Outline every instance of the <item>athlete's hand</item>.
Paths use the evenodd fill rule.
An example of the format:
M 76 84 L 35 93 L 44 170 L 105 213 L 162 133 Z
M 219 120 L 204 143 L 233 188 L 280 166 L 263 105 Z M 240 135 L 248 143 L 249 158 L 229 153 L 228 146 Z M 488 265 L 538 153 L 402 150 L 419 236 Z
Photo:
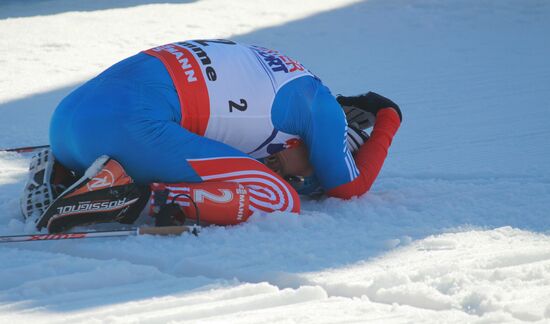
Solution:
M 348 124 L 357 126 L 361 129 L 365 129 L 373 126 L 376 120 L 376 115 L 380 110 L 388 108 L 393 108 L 399 116 L 400 120 L 402 120 L 402 115 L 399 106 L 391 100 L 374 92 L 368 92 L 368 93 L 356 96 L 352 96 L 348 97 L 344 96 L 337 96 L 336 99 L 345 111 Z

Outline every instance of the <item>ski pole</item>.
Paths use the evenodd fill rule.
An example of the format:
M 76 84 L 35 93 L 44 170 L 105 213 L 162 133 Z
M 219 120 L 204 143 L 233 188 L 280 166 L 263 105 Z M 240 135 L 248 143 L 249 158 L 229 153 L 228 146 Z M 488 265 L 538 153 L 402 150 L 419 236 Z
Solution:
M 190 232 L 196 236 L 201 229 L 197 226 L 165 226 L 163 227 L 140 227 L 128 230 L 99 231 L 91 232 L 58 233 L 46 234 L 15 235 L 13 236 L 0 236 L 0 243 L 20 242 L 37 241 L 54 240 L 77 239 L 91 238 L 108 237 L 118 237 L 142 235 L 180 235 L 186 232 Z
M 50 145 L 41 145 L 37 146 L 32 146 L 22 147 L 12 148 L 0 149 L 1 152 L 9 152 L 26 153 L 35 151 L 41 149 L 50 147 Z

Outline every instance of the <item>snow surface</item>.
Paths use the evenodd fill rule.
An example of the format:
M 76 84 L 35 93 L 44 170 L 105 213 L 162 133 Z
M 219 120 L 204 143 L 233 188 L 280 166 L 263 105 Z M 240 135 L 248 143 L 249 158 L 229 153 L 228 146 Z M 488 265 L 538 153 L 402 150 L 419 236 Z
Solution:
M 401 105 L 405 118 L 378 181 L 368 195 L 346 202 L 330 199 L 319 202 L 305 202 L 301 216 L 279 213 L 255 216 L 249 223 L 234 227 L 205 229 L 200 237 L 140 237 L 6 244 L 0 245 L 0 323 L 130 322 L 265 323 L 403 323 L 408 322 L 487 323 L 524 322 L 550 323 L 550 41 L 550 2 L 543 0 L 391 0 L 347 1 L 327 0 L 173 1 L 137 0 L 109 1 L 32 0 L 0 2 L 0 147 L 46 144 L 49 118 L 58 101 L 79 84 L 119 60 L 154 45 L 194 38 L 224 38 L 276 48 L 299 60 L 321 77 L 334 93 L 352 94 L 373 90 L 389 96 Z M 3 152 L 0 157 L 0 236 L 33 232 L 32 225 L 22 222 L 17 203 L 25 180 L 29 156 Z

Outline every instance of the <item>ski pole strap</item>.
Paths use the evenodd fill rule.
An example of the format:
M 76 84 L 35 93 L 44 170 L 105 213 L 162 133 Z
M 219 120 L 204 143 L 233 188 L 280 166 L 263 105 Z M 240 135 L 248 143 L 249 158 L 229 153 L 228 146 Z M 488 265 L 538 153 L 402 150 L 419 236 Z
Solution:
M 185 226 L 167 226 L 165 227 L 141 227 L 128 230 L 99 231 L 93 232 L 58 233 L 50 234 L 38 234 L 24 235 L 4 236 L 0 236 L 0 243 L 21 242 L 55 240 L 78 239 L 108 237 L 120 237 L 142 235 L 180 235 L 186 232 L 190 232 L 194 233 L 196 229 Z

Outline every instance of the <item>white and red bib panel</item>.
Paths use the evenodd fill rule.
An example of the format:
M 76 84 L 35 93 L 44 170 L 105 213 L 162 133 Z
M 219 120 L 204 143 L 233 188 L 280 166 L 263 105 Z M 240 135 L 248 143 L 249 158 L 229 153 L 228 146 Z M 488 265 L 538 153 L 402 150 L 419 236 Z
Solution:
M 271 109 L 277 91 L 288 82 L 303 76 L 313 75 L 299 63 L 276 51 L 261 47 L 244 45 L 226 40 L 195 40 L 169 44 L 146 50 L 145 53 L 156 57 L 162 61 L 172 78 L 178 94 L 182 115 L 181 126 L 196 134 L 227 144 L 255 158 L 261 158 L 272 154 L 266 150 L 269 144 L 281 144 L 281 148 L 286 147 L 298 139 L 297 135 L 288 134 L 275 129 L 271 117 Z

